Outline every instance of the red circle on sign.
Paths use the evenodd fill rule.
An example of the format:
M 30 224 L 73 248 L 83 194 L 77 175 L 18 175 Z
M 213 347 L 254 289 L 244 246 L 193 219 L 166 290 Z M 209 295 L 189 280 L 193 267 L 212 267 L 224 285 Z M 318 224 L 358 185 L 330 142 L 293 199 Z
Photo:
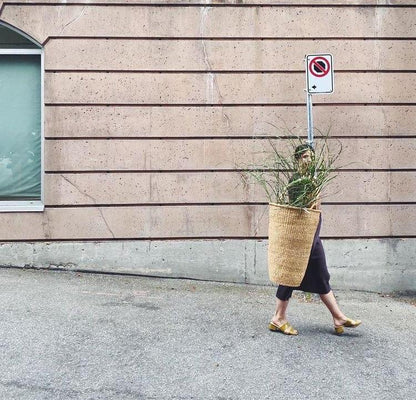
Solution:
M 311 74 L 317 77 L 323 77 L 327 75 L 330 69 L 330 64 L 328 60 L 326 58 L 322 57 L 315 57 L 310 61 L 309 66 L 309 70 Z M 314 66 L 322 72 L 319 75 L 317 72 L 313 70 L 312 66 Z M 322 60 L 327 67 L 325 68 L 323 67 L 317 62 Z

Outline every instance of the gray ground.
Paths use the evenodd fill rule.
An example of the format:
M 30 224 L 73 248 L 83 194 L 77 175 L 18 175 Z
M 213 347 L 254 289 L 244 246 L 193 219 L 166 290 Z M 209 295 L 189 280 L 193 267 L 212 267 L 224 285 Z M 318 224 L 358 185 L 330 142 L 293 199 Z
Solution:
M 414 399 L 416 362 L 415 340 L 416 306 L 410 300 L 359 292 L 336 291 L 339 303 L 347 316 L 363 319 L 363 325 L 340 336 L 333 335 L 330 315 L 319 301 L 299 295 L 291 301 L 289 311 L 290 321 L 300 332 L 300 336 L 292 337 L 267 331 L 267 325 L 274 308 L 275 289 L 270 287 L 122 276 L 27 270 L 0 269 L 1 326 L 0 349 L 1 358 L 0 399 L 38 400 L 78 399 L 279 399 Z

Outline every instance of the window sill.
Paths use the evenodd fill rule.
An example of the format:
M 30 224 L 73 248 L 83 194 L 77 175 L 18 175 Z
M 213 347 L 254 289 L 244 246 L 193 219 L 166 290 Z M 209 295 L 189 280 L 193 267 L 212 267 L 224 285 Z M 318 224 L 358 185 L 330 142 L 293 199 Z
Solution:
M 44 212 L 44 204 L 40 201 L 0 201 L 0 213 L 3 212 Z

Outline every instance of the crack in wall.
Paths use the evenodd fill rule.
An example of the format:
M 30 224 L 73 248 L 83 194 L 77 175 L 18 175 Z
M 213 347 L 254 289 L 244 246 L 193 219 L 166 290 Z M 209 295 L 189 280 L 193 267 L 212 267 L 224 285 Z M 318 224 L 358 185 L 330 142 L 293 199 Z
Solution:
M 63 178 L 63 179 L 74 187 L 82 194 L 91 199 L 96 206 L 97 204 L 96 199 L 88 194 L 84 192 L 74 183 L 62 174 L 59 175 Z M 108 221 L 107 221 L 101 208 L 97 206 L 97 210 L 98 210 L 108 230 L 111 234 L 114 239 L 115 239 L 115 235 L 110 226 L 109 225 Z
M 47 210 L 46 211 L 43 216 L 42 226 L 45 238 L 48 239 L 52 238 L 51 237 L 50 225 L 49 214 Z
M 87 197 L 92 200 L 94 204 L 98 204 L 96 202 L 96 199 L 90 195 L 82 191 L 80 187 L 79 187 L 74 183 L 62 174 L 60 174 L 61 178 L 62 178 L 72 186 L 78 190 L 81 194 Z
M 115 238 L 115 236 L 108 223 L 105 217 L 101 208 L 102 207 L 97 207 L 98 210 L 107 228 L 111 234 L 113 238 L 114 240 Z
M 257 274 L 257 241 L 254 241 L 253 244 L 254 250 L 254 254 L 253 269 L 253 273 L 255 277 Z
M 268 206 L 264 206 L 263 209 L 256 219 L 257 210 L 252 212 L 252 215 L 250 216 L 251 220 L 251 223 L 253 228 L 253 232 L 254 236 L 257 236 L 259 232 L 260 228 L 260 224 L 262 220 L 268 211 Z
M 153 126 L 153 107 L 149 107 L 151 108 L 148 110 L 149 124 L 148 129 L 148 134 L 145 136 L 152 136 Z
M 247 278 L 247 267 L 248 269 L 247 262 L 247 242 L 244 246 L 244 283 L 247 283 L 248 279 Z
M 208 72 L 206 86 L 206 101 L 211 104 L 215 103 L 214 102 L 214 88 L 217 93 L 218 97 L 218 103 L 222 104 L 224 100 L 219 87 L 218 79 L 215 73 L 212 73 L 212 66 L 209 58 L 205 40 L 204 39 L 204 34 L 207 16 L 209 11 L 212 7 L 202 7 L 201 19 L 200 26 L 200 31 L 201 43 L 203 52 L 204 62 L 207 68 Z M 222 107 L 222 116 L 226 123 L 228 128 L 230 125 L 230 119 L 228 115 L 224 111 L 224 107 Z
M 153 197 L 152 180 L 152 172 L 149 176 L 149 201 L 151 202 L 153 201 Z
M 57 36 L 61 35 L 66 28 L 70 25 L 77 21 L 84 13 L 87 7 L 88 6 L 84 6 L 79 14 L 64 25 L 61 30 L 58 34 Z
M 208 54 L 205 40 L 204 39 L 204 33 L 206 21 L 206 18 L 211 7 L 204 7 L 202 10 L 200 29 L 201 44 L 202 46 L 204 61 L 206 67 L 208 71 L 208 81 L 206 87 L 206 99 L 211 105 L 214 101 L 213 94 L 215 86 L 219 97 L 219 101 L 222 102 L 222 97 L 219 88 L 217 80 L 215 74 L 209 71 L 212 71 L 212 66 Z
M 392 214 L 393 210 L 393 209 L 390 205 L 388 210 L 389 220 L 389 235 L 392 236 L 394 235 L 393 230 L 394 219 Z M 388 192 L 387 193 L 388 199 L 387 199 L 390 204 L 391 200 L 392 182 L 392 181 L 392 171 L 388 172 L 388 189 L 387 187 Z

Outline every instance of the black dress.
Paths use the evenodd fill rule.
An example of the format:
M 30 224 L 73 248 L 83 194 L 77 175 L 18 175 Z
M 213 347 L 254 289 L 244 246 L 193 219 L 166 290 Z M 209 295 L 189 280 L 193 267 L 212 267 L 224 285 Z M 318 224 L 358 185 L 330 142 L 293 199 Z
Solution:
M 322 219 L 320 215 L 318 226 L 314 238 L 308 263 L 304 278 L 299 287 L 292 287 L 281 285 L 278 286 L 276 297 L 286 302 L 291 297 L 293 290 L 301 290 L 306 292 L 322 294 L 326 294 L 330 292 L 331 288 L 329 283 L 330 275 L 327 268 L 325 254 L 321 240 L 319 236 Z M 296 190 L 288 193 L 291 198 L 297 194 Z M 292 180 L 297 178 L 296 174 L 292 179 Z

